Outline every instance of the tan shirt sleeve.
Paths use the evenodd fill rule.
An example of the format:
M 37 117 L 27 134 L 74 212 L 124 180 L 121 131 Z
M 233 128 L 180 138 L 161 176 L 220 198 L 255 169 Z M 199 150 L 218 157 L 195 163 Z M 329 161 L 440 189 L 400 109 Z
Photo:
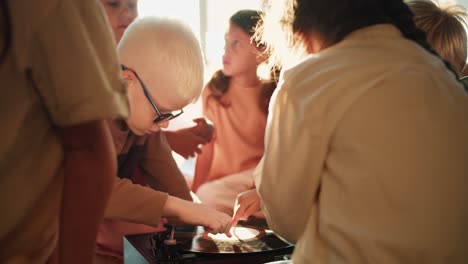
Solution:
M 167 193 L 160 192 L 144 186 L 132 183 L 130 180 L 116 177 L 115 178 L 112 195 L 106 209 L 104 217 L 109 219 L 120 220 L 135 223 L 144 224 L 156 227 L 159 225 L 159 221 L 162 216 L 163 209 L 168 197 Z
M 90 5 L 83 6 L 75 1 L 60 1 L 56 7 L 42 22 L 36 33 L 32 38 L 38 43 L 33 49 L 32 75 L 37 91 L 44 102 L 54 123 L 60 126 L 65 126 L 97 119 L 128 115 L 129 107 L 124 83 L 120 76 L 119 66 L 114 42 L 102 9 L 97 1 L 89 1 Z
M 192 201 L 189 188 L 185 179 L 178 167 L 172 155 L 172 151 L 163 132 L 159 132 L 148 137 L 145 148 L 146 148 L 144 157 L 140 165 L 141 170 L 141 174 L 147 184 L 152 188 L 156 190 L 168 193 L 169 195 L 178 197 L 185 200 Z
M 326 143 L 321 138 L 321 132 L 319 118 L 313 113 L 302 114 L 301 106 L 295 98 L 291 98 L 285 89 L 278 91 L 272 99 L 271 119 L 267 125 L 265 145 L 265 154 L 254 173 L 255 182 L 259 193 L 262 199 L 263 210 L 271 228 L 286 239 L 290 241 L 296 241 L 302 234 L 311 213 L 317 205 L 317 194 L 320 183 L 320 177 L 326 152 Z M 314 149 L 312 158 L 310 149 Z M 305 125 L 309 127 L 301 127 Z

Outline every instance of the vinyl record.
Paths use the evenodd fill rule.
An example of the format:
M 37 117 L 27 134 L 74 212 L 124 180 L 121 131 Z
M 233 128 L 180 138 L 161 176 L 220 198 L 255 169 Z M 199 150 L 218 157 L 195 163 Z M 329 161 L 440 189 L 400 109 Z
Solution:
M 192 233 L 191 237 L 187 234 L 176 234 L 177 240 L 182 241 L 181 245 L 182 251 L 190 252 L 212 254 L 235 254 L 254 253 L 272 251 L 292 247 L 292 245 L 279 237 L 272 231 L 267 229 L 254 227 L 235 227 L 231 229 L 232 238 L 230 238 L 223 234 L 214 235 L 206 232 Z

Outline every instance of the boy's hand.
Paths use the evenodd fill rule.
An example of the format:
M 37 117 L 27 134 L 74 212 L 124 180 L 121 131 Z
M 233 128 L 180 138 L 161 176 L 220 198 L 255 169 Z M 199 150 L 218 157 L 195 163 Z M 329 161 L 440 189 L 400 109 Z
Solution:
M 171 196 L 169 196 L 164 208 L 164 215 L 167 217 L 175 217 L 182 223 L 190 225 L 203 226 L 207 232 L 214 233 L 225 233 L 229 237 L 231 237 L 230 231 L 232 219 L 229 215 L 225 214 L 203 204 L 194 203 Z
M 238 195 L 235 203 L 234 212 L 234 216 L 232 222 L 233 227 L 237 225 L 238 221 L 242 220 L 246 220 L 253 214 L 261 210 L 261 200 L 255 188 L 247 191 L 243 192 Z
M 232 218 L 228 215 L 205 205 L 201 204 L 196 204 L 199 206 L 198 211 L 199 209 L 200 222 L 202 226 L 204 226 L 206 231 L 214 234 L 221 233 L 225 233 L 228 237 L 232 236 L 230 232 Z

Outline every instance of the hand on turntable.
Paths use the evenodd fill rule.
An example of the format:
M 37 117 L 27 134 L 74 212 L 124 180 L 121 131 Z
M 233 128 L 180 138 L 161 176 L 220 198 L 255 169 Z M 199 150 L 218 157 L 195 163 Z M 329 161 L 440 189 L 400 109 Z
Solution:
M 232 226 L 236 226 L 239 220 L 246 220 L 252 215 L 257 212 L 261 210 L 261 200 L 255 188 L 247 191 L 241 193 L 237 196 L 235 205 L 234 210 L 234 216 L 232 222 Z
M 232 219 L 229 215 L 216 210 L 203 204 L 194 203 L 171 196 L 169 196 L 164 208 L 164 217 L 176 217 L 182 222 L 189 225 L 200 225 L 204 227 L 206 231 L 214 234 L 221 233 L 225 233 L 229 237 L 231 236 L 230 231 Z

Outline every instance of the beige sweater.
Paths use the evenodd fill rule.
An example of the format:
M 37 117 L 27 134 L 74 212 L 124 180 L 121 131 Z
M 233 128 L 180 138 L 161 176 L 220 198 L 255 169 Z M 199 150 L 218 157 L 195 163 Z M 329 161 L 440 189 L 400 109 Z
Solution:
M 293 257 L 295 263 L 468 263 L 468 97 L 463 88 L 438 58 L 431 55 L 415 43 L 404 38 L 395 27 L 388 25 L 378 25 L 355 31 L 338 44 L 304 61 L 284 73 L 270 109 L 271 117 L 267 125 L 265 156 L 255 172 L 256 185 L 263 200 L 264 211 L 272 229 L 289 240 L 297 242 Z

